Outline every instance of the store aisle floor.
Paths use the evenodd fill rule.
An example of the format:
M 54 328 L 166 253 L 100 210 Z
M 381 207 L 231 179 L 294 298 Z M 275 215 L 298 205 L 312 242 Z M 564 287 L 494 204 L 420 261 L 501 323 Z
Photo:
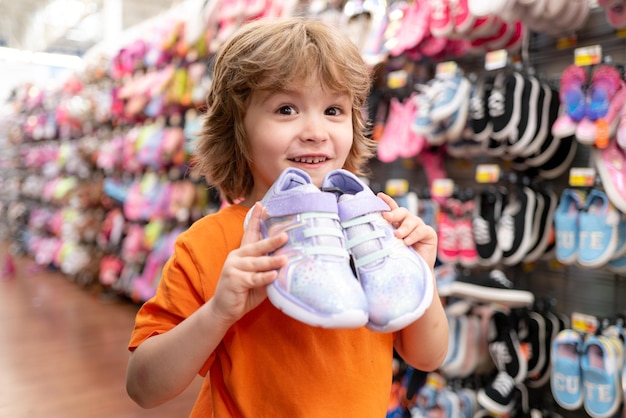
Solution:
M 125 376 L 128 353 L 126 348 L 137 307 L 131 303 L 85 290 L 62 275 L 39 268 L 27 257 L 15 260 L 16 274 L 12 277 L 0 276 L 0 417 L 15 418 L 106 418 L 163 417 L 174 418 L 187 417 L 201 383 L 200 377 L 178 398 L 156 409 L 144 410 L 135 405 L 125 393 Z M 7 244 L 0 244 L 0 271 L 8 251 Z

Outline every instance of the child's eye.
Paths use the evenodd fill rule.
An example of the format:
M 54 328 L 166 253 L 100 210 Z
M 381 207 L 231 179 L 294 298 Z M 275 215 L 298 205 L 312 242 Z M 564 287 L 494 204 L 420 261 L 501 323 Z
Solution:
M 280 114 L 285 115 L 293 115 L 295 112 L 295 110 L 293 106 L 287 105 L 286 105 L 279 107 L 280 108 L 276 111 Z
M 343 112 L 341 108 L 339 107 L 330 107 L 326 110 L 326 114 L 332 116 L 337 116 L 342 114 Z

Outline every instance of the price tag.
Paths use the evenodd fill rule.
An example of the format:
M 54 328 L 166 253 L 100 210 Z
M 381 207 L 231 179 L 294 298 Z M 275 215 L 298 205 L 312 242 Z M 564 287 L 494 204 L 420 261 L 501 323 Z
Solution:
M 576 66 L 588 66 L 593 65 L 600 64 L 602 60 L 602 45 L 591 45 L 593 46 L 582 47 L 575 49 L 575 60 L 574 62 Z
M 452 197 L 454 190 L 454 180 L 447 178 L 438 179 L 434 180 L 431 189 L 431 193 L 433 197 L 439 197 L 443 198 Z
M 598 319 L 594 316 L 582 313 L 574 312 L 572 315 L 572 323 L 571 325 L 573 330 L 577 331 L 582 333 L 595 334 L 598 327 Z
M 498 182 L 500 178 L 501 170 L 500 166 L 496 164 L 479 164 L 476 169 L 475 179 L 479 183 L 485 184 L 489 183 L 489 184 Z
M 571 48 L 578 44 L 578 40 L 576 35 L 574 34 L 575 35 L 565 36 L 558 39 L 557 40 L 556 45 L 557 49 L 561 50 Z
M 488 71 L 504 68 L 508 65 L 508 52 L 504 49 L 500 49 L 502 50 L 497 50 L 486 53 L 485 58 L 485 69 Z
M 435 372 L 429 372 L 426 378 L 426 385 L 427 385 L 436 389 L 439 390 L 443 389 L 446 385 L 446 379 L 441 375 Z
M 398 196 L 402 196 L 408 193 L 409 187 L 409 182 L 405 179 L 388 179 L 385 185 L 385 193 L 392 197 Z
M 452 76 L 458 73 L 458 64 L 453 61 L 440 62 L 442 63 L 437 64 L 436 69 L 436 76 L 443 78 Z
M 388 74 L 387 79 L 387 84 L 390 89 L 399 89 L 405 87 L 407 84 L 408 75 L 406 71 L 402 70 L 396 70 L 398 71 L 393 71 Z
M 575 167 L 570 169 L 569 180 L 569 185 L 573 187 L 591 187 L 595 184 L 596 172 L 594 168 L 586 167 Z

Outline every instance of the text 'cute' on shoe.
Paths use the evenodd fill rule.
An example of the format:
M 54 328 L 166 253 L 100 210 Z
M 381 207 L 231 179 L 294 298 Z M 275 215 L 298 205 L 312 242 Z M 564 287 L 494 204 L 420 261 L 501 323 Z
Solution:
M 339 215 L 346 239 L 346 247 L 352 255 L 356 272 L 367 299 L 369 314 L 369 321 L 366 327 L 376 332 L 392 332 L 402 329 L 422 316 L 431 303 L 434 292 L 434 279 L 430 268 L 419 254 L 394 235 L 395 228 L 381 214 L 391 208 L 360 180 L 353 174 L 345 170 L 335 170 L 326 175 L 321 190 L 335 190 L 338 194 L 338 205 Z
M 564 329 L 558 333 L 551 345 L 551 353 L 552 373 L 550 379 L 550 385 L 553 396 L 558 405 L 567 410 L 577 410 L 583 403 L 583 392 L 580 362 L 580 353 L 583 342 L 581 334 L 570 329 Z
M 267 286 L 268 299 L 279 309 L 289 316 L 307 324 L 327 328 L 357 328 L 366 324 L 368 319 L 367 299 L 350 266 L 350 256 L 345 247 L 345 240 L 339 219 L 336 197 L 333 193 L 320 191 L 312 182 L 307 172 L 294 168 L 284 170 L 262 200 L 265 210 L 261 220 L 261 232 L 264 238 L 284 232 L 288 234 L 288 242 L 273 253 L 288 257 L 288 263 L 278 271 L 278 278 Z

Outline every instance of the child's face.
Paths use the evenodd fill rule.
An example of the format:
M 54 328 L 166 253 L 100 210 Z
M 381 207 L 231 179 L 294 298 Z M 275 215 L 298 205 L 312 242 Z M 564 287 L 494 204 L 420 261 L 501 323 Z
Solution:
M 260 200 L 285 168 L 292 167 L 302 169 L 310 175 L 314 184 L 320 187 L 324 176 L 332 170 L 342 168 L 346 160 L 353 143 L 352 104 L 350 97 L 346 94 L 326 90 L 316 81 L 293 87 L 283 92 L 253 92 L 244 120 L 244 125 L 249 141 L 252 159 L 251 170 L 254 180 L 254 188 L 250 197 L 251 201 Z

